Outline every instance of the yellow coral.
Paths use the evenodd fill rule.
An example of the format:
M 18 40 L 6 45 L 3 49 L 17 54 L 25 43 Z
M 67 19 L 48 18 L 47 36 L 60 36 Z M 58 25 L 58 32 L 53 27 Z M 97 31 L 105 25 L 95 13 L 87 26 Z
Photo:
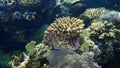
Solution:
M 28 52 L 30 52 L 34 47 L 35 49 L 36 42 L 34 41 L 30 41 L 32 42 L 28 43 L 25 47 Z
M 83 28 L 84 27 L 83 20 L 72 17 L 73 18 L 67 17 L 62 17 L 64 18 L 59 18 L 54 21 L 55 22 L 51 24 L 45 32 L 46 33 L 48 33 L 53 30 L 57 32 L 57 34 L 63 33 L 67 33 L 68 35 L 77 34 L 81 32 L 82 32 Z
M 83 20 L 72 17 L 64 17 L 62 18 L 58 18 L 49 26 L 45 32 L 45 34 L 42 42 L 45 44 L 52 46 L 56 49 L 62 49 L 58 46 L 56 45 L 58 45 L 58 41 L 62 41 L 61 40 L 68 43 L 65 44 L 67 45 L 67 44 L 73 47 L 78 47 L 79 45 L 79 40 L 80 36 L 79 38 L 81 32 L 83 31 L 84 25 L 84 21 Z

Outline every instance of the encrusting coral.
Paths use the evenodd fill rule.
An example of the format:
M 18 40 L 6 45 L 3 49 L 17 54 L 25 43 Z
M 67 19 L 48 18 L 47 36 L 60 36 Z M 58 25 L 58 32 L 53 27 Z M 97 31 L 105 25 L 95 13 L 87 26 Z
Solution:
M 67 44 L 64 45 L 67 47 L 66 45 L 69 45 L 73 47 L 74 48 L 75 46 L 75 49 L 79 47 L 79 42 L 78 41 L 80 40 L 79 36 L 82 31 L 84 27 L 84 23 L 83 20 L 72 17 L 62 17 L 64 18 L 59 18 L 54 21 L 47 29 L 45 32 L 44 39 L 43 38 L 43 43 L 46 44 L 53 46 L 56 50 L 59 46 L 56 45 L 58 45 L 57 42 L 61 41 Z

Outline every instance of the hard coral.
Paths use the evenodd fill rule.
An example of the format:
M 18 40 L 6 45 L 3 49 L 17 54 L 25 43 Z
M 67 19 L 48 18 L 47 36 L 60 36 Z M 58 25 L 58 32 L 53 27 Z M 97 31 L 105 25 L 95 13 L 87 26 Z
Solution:
M 102 15 L 106 14 L 106 13 L 110 12 L 110 11 L 106 9 L 101 7 L 102 8 L 93 8 L 87 9 L 83 14 L 82 13 L 80 17 L 85 20 L 92 20 L 98 18 Z
M 78 40 L 80 40 L 79 36 L 82 31 L 84 27 L 84 25 L 83 20 L 72 17 L 71 18 L 69 17 L 62 17 L 64 18 L 59 18 L 54 21 L 54 23 L 53 23 L 49 26 L 45 32 L 45 34 L 44 38 L 43 43 L 50 45 L 51 45 L 55 48 L 59 47 L 56 45 L 58 45 L 57 42 L 59 41 L 63 41 L 67 44 L 64 45 L 67 47 L 66 45 L 68 45 L 72 46 L 76 48 L 78 48 L 79 44 Z
M 95 42 L 96 46 L 97 44 L 101 51 L 100 57 L 97 59 L 99 59 L 98 62 L 101 63 L 106 63 L 115 55 L 113 54 L 114 48 L 113 50 L 114 45 L 119 44 L 118 42 L 119 40 L 118 39 L 119 35 L 118 37 L 119 32 L 118 28 L 117 30 L 114 24 L 113 26 L 113 23 L 107 21 L 103 21 L 99 20 L 101 21 L 97 20 L 94 20 L 91 25 L 90 27 L 89 25 L 90 32 L 89 30 L 90 35 L 90 39 Z
M 10 64 L 12 68 L 44 68 L 46 66 L 47 62 L 43 57 L 43 54 L 49 52 L 51 48 L 52 47 L 48 47 L 48 46 L 41 43 L 36 45 L 32 44 L 36 42 L 32 41 L 25 46 L 27 46 L 26 49 L 28 51 L 28 55 L 26 55 L 23 51 L 22 55 L 21 53 L 19 57 L 15 56 L 14 56 L 13 60 L 8 64 Z M 31 48 L 32 47 L 30 46 L 34 46 L 36 47 Z M 30 51 L 30 48 L 32 49 Z M 44 64 L 45 62 L 45 66 Z

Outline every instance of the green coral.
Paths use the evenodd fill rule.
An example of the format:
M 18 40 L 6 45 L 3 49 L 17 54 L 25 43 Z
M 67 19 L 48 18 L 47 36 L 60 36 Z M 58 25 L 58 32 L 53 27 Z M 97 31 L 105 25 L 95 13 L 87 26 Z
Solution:
M 31 50 L 31 49 L 35 48 L 36 42 L 34 41 L 30 41 L 32 42 L 28 43 L 25 47 L 28 52 L 32 51 Z
M 46 45 L 45 45 L 41 43 L 37 45 L 36 46 L 36 42 L 34 41 L 32 41 L 25 46 L 25 47 L 27 51 L 29 56 L 31 56 L 38 52 L 39 50 L 41 53 L 44 52 L 49 51 L 51 48 Z
M 85 42 L 85 43 L 81 45 L 80 50 L 80 51 L 84 52 L 88 52 L 89 50 L 89 43 Z
M 58 40 L 57 43 L 58 46 L 63 46 L 67 45 L 67 42 L 66 41 Z

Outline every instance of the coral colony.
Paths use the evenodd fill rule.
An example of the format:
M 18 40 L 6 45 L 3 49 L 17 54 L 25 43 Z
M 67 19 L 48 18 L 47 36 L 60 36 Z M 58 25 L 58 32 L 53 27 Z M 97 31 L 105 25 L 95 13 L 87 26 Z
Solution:
M 113 58 L 114 54 L 113 52 L 114 50 L 113 45 L 118 44 L 120 44 L 119 42 L 120 38 L 120 30 L 116 28 L 116 26 L 113 21 L 111 21 L 104 19 L 104 17 L 101 18 L 102 15 L 106 17 L 105 13 L 106 14 L 107 14 L 107 19 L 109 15 L 110 10 L 107 10 L 104 8 L 94 8 L 92 9 L 87 9 L 80 17 L 81 19 L 73 17 L 66 17 L 56 18 L 56 20 L 48 27 L 44 33 L 44 37 L 42 42 L 38 44 L 37 45 L 35 41 L 32 41 L 26 45 L 27 55 L 24 51 L 20 56 L 17 57 L 16 55 L 14 58 L 10 63 L 11 67 L 16 68 L 100 68 L 102 67 L 98 64 L 102 64 L 106 63 Z M 85 24 L 84 23 L 85 20 L 88 20 L 87 18 L 88 18 L 92 21 L 90 21 L 91 25 L 90 25 L 86 28 L 84 28 Z M 96 12 L 92 12 L 95 10 L 96 10 Z M 114 15 L 113 12 L 112 14 Z M 108 11 L 106 12 L 104 11 Z M 108 12 L 108 14 L 106 13 Z M 83 18 L 84 20 L 82 20 Z

